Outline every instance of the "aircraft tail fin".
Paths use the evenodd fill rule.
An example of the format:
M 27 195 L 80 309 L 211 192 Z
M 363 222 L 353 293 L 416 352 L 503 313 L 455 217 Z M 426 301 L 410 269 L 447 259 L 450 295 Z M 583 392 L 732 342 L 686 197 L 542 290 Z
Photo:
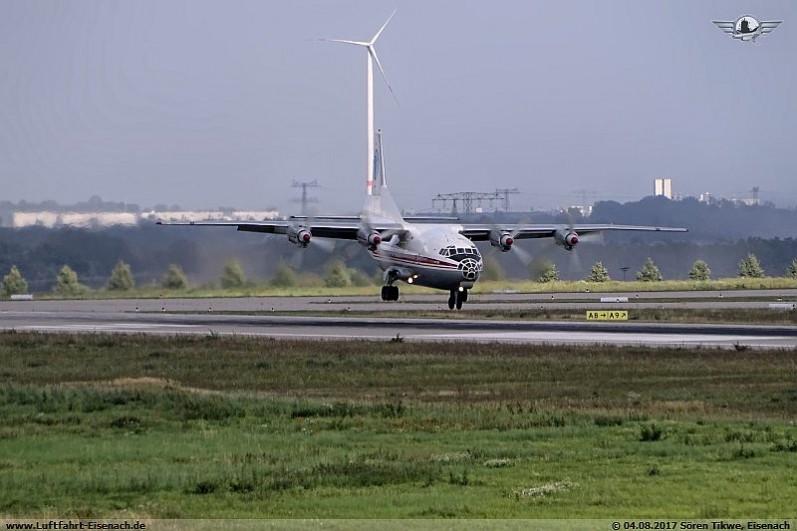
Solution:
M 387 186 L 383 145 L 382 140 L 381 129 L 375 134 L 374 165 L 374 187 L 372 195 L 366 197 L 366 203 L 363 209 L 363 215 L 373 219 L 380 219 L 393 222 L 402 222 L 403 220 L 400 210 L 392 197 Z
M 376 186 L 374 192 L 377 196 L 382 188 L 387 188 L 387 183 L 386 179 L 381 130 L 379 130 L 375 136 L 374 165 L 374 183 Z

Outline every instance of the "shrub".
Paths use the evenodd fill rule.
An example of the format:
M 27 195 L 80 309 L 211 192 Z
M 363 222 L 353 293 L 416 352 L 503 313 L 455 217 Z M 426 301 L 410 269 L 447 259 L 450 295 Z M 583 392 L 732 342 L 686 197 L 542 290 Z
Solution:
M 482 280 L 493 281 L 500 281 L 506 279 L 506 274 L 500 263 L 494 257 L 485 257 L 483 260 L 483 270 L 480 277 Z
M 689 273 L 689 280 L 704 281 L 709 280 L 711 272 L 706 262 L 702 260 L 698 260 L 694 262 L 694 263 Z
M 598 261 L 593 265 L 589 274 L 586 279 L 589 282 L 605 282 L 611 280 L 607 268 L 601 263 L 603 262 Z
M 113 269 L 106 288 L 111 291 L 130 291 L 134 286 L 134 281 L 130 266 L 121 260 L 120 260 Z
M 794 258 L 787 268 L 786 272 L 786 276 L 792 278 L 797 278 L 797 258 Z
M 296 285 L 297 280 L 295 271 L 288 264 L 281 262 L 276 269 L 273 277 L 271 280 L 271 285 L 277 287 L 292 287 Z
M 555 281 L 559 280 L 558 272 L 555 264 L 551 262 L 545 263 L 541 272 L 537 280 L 542 283 L 546 283 Z
M 351 275 L 348 269 L 342 261 L 338 260 L 333 260 L 328 265 L 326 269 L 326 273 L 323 280 L 326 287 L 345 287 L 351 285 Z
M 640 433 L 640 441 L 644 442 L 648 442 L 657 441 L 661 440 L 663 434 L 663 430 L 659 427 L 654 424 L 649 425 L 651 426 L 642 426 Z
M 738 267 L 740 277 L 755 278 L 763 278 L 765 275 L 764 271 L 757 257 L 753 253 L 749 253 L 746 257 L 739 262 Z
M 187 277 L 179 265 L 175 264 L 171 264 L 161 281 L 161 286 L 166 289 L 181 290 L 186 288 L 188 284 Z
M 2 282 L 0 285 L 0 293 L 6 297 L 17 294 L 25 294 L 28 290 L 28 284 L 18 269 L 16 265 L 13 264 L 8 274 L 4 277 Z
M 660 271 L 651 258 L 647 258 L 642 267 L 636 274 L 636 280 L 641 281 L 647 282 L 660 281 L 663 279 Z
M 239 263 L 235 260 L 229 260 L 225 266 L 220 281 L 221 287 L 227 289 L 244 287 L 246 284 L 246 277 Z
M 59 295 L 68 296 L 74 296 L 79 295 L 85 291 L 85 287 L 79 283 L 77 273 L 67 265 L 64 265 L 59 271 L 53 291 Z

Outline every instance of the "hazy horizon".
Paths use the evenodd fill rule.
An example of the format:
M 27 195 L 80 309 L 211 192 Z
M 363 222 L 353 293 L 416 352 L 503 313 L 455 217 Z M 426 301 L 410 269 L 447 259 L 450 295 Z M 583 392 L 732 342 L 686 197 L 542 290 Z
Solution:
M 758 185 L 761 199 L 784 207 L 797 205 L 797 154 L 792 145 L 797 135 L 797 74 L 792 57 L 797 39 L 792 26 L 797 4 L 785 0 L 750 4 L 734 1 L 636 3 L 631 1 L 530 4 L 523 2 L 423 2 L 404 0 L 376 47 L 400 103 L 396 105 L 378 74 L 375 83 L 377 127 L 383 129 L 389 182 L 401 208 L 428 210 L 436 193 L 518 188 L 525 193 L 511 198 L 516 210 L 578 204 L 582 196 L 630 202 L 652 193 L 654 177 L 671 178 L 675 193 L 743 198 Z M 0 131 L 0 200 L 75 203 L 97 194 L 107 201 L 135 203 L 143 207 L 161 203 L 193 208 L 234 207 L 298 212 L 292 181 L 320 181 L 318 210 L 328 213 L 356 212 L 365 191 L 365 53 L 357 48 L 313 41 L 318 38 L 369 39 L 396 6 L 391 2 L 327 2 L 91 1 L 72 2 L 7 0 L 0 8 L 0 93 L 4 101 Z M 731 40 L 710 22 L 744 15 L 784 22 L 758 46 Z

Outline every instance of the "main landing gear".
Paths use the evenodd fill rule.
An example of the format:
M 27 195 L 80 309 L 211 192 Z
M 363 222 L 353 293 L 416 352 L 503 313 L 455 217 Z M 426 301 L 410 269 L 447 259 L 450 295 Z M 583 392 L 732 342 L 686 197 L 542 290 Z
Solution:
M 381 297 L 383 301 L 397 301 L 399 298 L 399 290 L 398 286 L 392 285 L 387 285 L 382 287 L 381 293 Z
M 450 291 L 450 295 L 448 301 L 448 307 L 453 310 L 456 306 L 457 311 L 461 309 L 463 304 L 467 301 L 468 297 L 468 291 L 465 289 L 455 289 Z

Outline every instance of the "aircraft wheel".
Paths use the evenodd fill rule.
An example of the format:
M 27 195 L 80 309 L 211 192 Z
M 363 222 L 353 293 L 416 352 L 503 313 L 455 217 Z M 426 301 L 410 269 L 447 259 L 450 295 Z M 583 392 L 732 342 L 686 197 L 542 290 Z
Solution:
M 465 290 L 461 292 L 462 300 L 463 303 L 467 302 L 468 298 L 468 290 Z
M 383 301 L 397 301 L 399 298 L 399 290 L 398 286 L 383 286 L 382 288 L 381 297 Z
M 449 297 L 448 302 L 448 306 L 450 310 L 453 310 L 455 306 L 456 296 L 455 294 L 456 292 L 452 290 Z
M 457 310 L 461 310 L 465 297 L 464 292 L 457 291 L 456 294 L 456 302 L 455 300 Z

